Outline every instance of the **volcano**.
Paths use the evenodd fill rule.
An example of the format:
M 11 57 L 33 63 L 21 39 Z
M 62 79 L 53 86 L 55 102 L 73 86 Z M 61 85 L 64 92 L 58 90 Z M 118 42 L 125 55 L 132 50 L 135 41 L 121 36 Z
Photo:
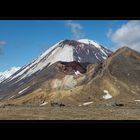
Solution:
M 98 43 L 92 40 L 86 39 L 83 39 L 79 40 L 64 40 L 60 41 L 51 47 L 41 55 L 27 65 L 24 66 L 8 78 L 3 81 L 0 85 L 0 95 L 2 99 L 5 98 L 14 98 L 20 94 L 21 93 L 25 93 L 28 91 L 32 91 L 39 87 L 42 83 L 49 79 L 54 77 L 59 74 L 59 73 L 58 69 L 56 69 L 56 64 L 59 69 L 61 66 L 61 70 L 62 72 L 62 67 L 64 68 L 63 71 L 64 74 L 73 74 L 78 75 L 86 72 L 86 68 L 87 64 L 98 64 L 105 60 L 112 52 Z

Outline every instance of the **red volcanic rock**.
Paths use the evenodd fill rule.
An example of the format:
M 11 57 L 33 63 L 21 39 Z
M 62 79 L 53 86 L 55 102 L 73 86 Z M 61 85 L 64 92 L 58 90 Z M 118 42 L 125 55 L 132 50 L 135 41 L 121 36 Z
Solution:
M 71 62 L 61 62 L 62 65 L 64 65 L 64 71 L 76 71 L 74 72 L 79 71 L 81 73 L 85 73 L 86 71 L 85 67 L 84 69 L 83 67 L 79 62 L 73 61 Z

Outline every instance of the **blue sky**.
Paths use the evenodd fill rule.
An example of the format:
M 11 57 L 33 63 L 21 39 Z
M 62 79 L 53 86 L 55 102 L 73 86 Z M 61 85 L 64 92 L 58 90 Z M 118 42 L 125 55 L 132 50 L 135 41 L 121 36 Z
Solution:
M 11 67 L 16 66 L 20 66 L 20 67 L 30 62 L 52 45 L 63 39 L 73 39 L 86 38 L 95 40 L 105 46 L 105 47 L 112 48 L 116 44 L 112 41 L 113 35 L 114 32 L 122 27 L 122 25 L 126 25 L 129 21 L 125 20 L 68 20 L 70 21 L 64 20 L 0 20 L 0 71 L 3 71 Z

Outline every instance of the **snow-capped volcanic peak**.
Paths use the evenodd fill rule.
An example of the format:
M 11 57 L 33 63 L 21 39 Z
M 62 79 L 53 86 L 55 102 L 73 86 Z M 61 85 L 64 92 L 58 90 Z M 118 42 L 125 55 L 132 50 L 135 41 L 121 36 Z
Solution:
M 11 76 L 13 74 L 21 68 L 19 67 L 13 67 L 3 72 L 0 72 L 0 83 Z
M 16 78 L 17 78 L 16 82 L 21 81 L 19 80 L 24 79 L 27 77 L 31 76 L 32 74 L 40 72 L 44 67 L 47 67 L 56 62 L 59 61 L 69 62 L 74 61 L 82 63 L 99 63 L 103 60 L 107 58 L 107 56 L 112 52 L 107 49 L 101 46 L 97 43 L 91 40 L 86 39 L 82 39 L 77 41 L 75 40 L 62 40 L 51 47 L 41 55 L 29 64 L 21 68 L 18 73 L 15 74 L 5 81 L 4 82 L 10 81 Z
M 99 45 L 100 44 L 95 41 L 87 39 L 81 39 L 77 41 L 83 43 L 90 45 L 90 44 L 95 46 L 96 47 L 100 49 L 102 47 Z

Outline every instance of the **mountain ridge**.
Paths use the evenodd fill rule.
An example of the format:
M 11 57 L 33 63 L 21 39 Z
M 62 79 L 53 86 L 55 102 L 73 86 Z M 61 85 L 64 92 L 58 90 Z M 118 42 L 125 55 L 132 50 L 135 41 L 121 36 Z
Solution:
M 21 67 L 11 67 L 11 68 L 2 72 L 0 72 L 0 83 L 7 79 L 8 78 L 13 74 L 18 71 Z
M 104 59 L 98 63 L 85 63 L 86 61 L 81 62 L 75 61 L 68 61 L 70 62 L 63 61 L 59 61 L 61 60 L 55 62 L 50 65 L 49 64 L 41 70 L 35 73 L 31 76 L 27 78 L 18 81 L 18 78 L 8 82 L 0 84 L 0 96 L 2 101 L 6 101 L 12 104 L 21 104 L 40 105 L 46 102 L 56 102 L 60 101 L 67 105 L 71 103 L 77 105 L 83 102 L 94 102 L 91 104 L 98 104 L 103 103 L 105 106 L 107 102 L 112 105 L 119 104 L 115 102 L 122 102 L 127 105 L 131 104 L 135 104 L 135 100 L 138 100 L 140 91 L 140 87 L 139 83 L 140 83 L 139 77 L 140 73 L 140 53 L 133 50 L 127 47 L 122 47 L 115 52 L 108 55 L 106 59 Z M 79 42 L 65 40 L 64 44 L 58 44 L 62 47 L 70 43 L 71 45 L 69 47 L 73 46 L 72 44 L 79 44 Z M 83 57 L 85 58 L 86 50 Z M 23 70 L 21 69 L 19 72 Z
M 90 63 L 99 63 L 103 60 L 106 59 L 109 54 L 112 53 L 112 52 L 104 48 L 96 43 L 93 45 L 92 44 L 90 46 L 89 44 L 73 40 L 62 40 L 51 47 L 41 55 L 34 60 L 30 63 L 29 64 L 22 67 L 20 72 L 9 79 L 7 81 L 12 80 L 19 77 L 22 79 L 31 75 L 34 73 L 39 71 L 45 67 L 50 65 L 58 61 L 67 61 L 65 62 L 77 61 L 83 63 L 89 62 Z M 93 46 L 95 45 L 96 44 L 96 46 Z M 102 57 L 103 55 L 103 59 Z M 78 49 L 75 49 L 76 48 Z M 91 50 L 88 50 L 89 49 Z
M 34 83 L 34 80 L 37 75 L 41 75 L 41 73 L 47 77 L 49 76 L 45 74 L 46 70 L 48 74 L 48 71 L 50 76 L 51 72 L 49 69 L 50 66 L 56 63 L 60 62 L 60 65 L 66 69 L 71 69 L 71 73 L 78 76 L 78 75 L 82 73 L 82 71 L 86 71 L 84 69 L 88 64 L 89 63 L 93 63 L 97 64 L 108 57 L 112 52 L 102 46 L 96 42 L 95 42 L 91 40 L 84 39 L 76 41 L 77 40 L 62 40 L 57 43 L 51 47 L 43 53 L 30 63 L 22 67 L 22 68 L 0 84 L 0 93 L 4 94 L 3 95 L 3 96 L 7 96 L 7 92 L 8 93 L 20 92 L 21 88 L 20 87 L 26 88 L 26 83 Z M 44 79 L 42 76 L 42 80 Z M 79 65 L 83 64 L 82 65 L 82 66 Z M 65 64 L 63 63 L 66 62 Z

